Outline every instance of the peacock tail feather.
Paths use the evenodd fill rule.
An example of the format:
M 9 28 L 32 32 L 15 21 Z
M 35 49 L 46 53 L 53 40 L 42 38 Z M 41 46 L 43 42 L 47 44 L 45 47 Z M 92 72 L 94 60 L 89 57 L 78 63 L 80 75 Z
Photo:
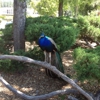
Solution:
M 52 60 L 51 64 L 57 68 L 60 72 L 64 73 L 64 70 L 61 57 L 59 53 L 60 52 L 56 52 L 52 53 L 52 57 L 51 55 Z M 46 74 L 51 77 L 54 78 L 59 77 L 57 75 L 50 70 L 48 69 L 46 69 Z
M 64 73 L 64 68 L 62 62 L 62 60 L 59 52 L 55 52 L 56 60 L 56 65 L 57 69 L 63 73 Z

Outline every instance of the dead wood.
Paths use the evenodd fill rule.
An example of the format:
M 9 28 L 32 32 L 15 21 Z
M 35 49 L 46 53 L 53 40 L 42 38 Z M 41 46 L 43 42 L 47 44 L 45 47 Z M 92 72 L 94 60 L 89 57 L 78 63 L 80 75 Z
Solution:
M 65 94 L 69 95 L 70 94 L 79 95 L 79 92 L 77 90 L 73 89 L 67 89 L 54 91 L 50 93 L 42 95 L 36 96 L 29 96 L 20 91 L 19 91 L 14 88 L 5 80 L 4 80 L 2 76 L 0 76 L 0 81 L 11 91 L 18 96 L 26 100 L 42 100 L 47 99 L 53 96 L 60 94 Z
M 34 64 L 45 67 L 46 68 L 52 71 L 60 77 L 65 81 L 72 85 L 73 87 L 74 88 L 81 94 L 87 98 L 89 100 L 93 100 L 93 98 L 86 92 L 81 88 L 71 79 L 62 73 L 58 70 L 57 69 L 55 66 L 52 66 L 49 64 L 48 63 L 35 60 L 32 59 L 24 56 L 9 55 L 2 55 L 1 54 L 0 59 L 8 59 L 20 61 L 28 63 Z M 62 94 L 62 93 L 66 93 L 66 90 L 55 91 L 48 94 L 46 94 L 38 96 L 29 96 L 15 89 L 6 81 L 0 76 L 0 81 L 10 90 L 14 93 L 21 97 L 22 98 L 26 99 L 27 100 L 41 100 L 49 98 L 55 95 Z
M 68 100 L 79 100 L 77 98 L 70 96 L 68 96 Z

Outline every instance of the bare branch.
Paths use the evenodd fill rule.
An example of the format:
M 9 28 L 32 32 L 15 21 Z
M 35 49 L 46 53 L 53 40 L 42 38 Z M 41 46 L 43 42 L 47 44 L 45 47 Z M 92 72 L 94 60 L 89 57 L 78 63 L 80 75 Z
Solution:
M 76 97 L 68 96 L 68 100 L 79 100 L 75 98 Z
M 89 47 L 93 49 L 94 48 L 96 48 L 90 44 L 87 39 L 84 39 L 86 43 Z
M 45 67 L 46 68 L 47 68 L 52 71 L 60 77 L 65 81 L 69 83 L 70 84 L 82 94 L 89 100 L 93 100 L 93 98 L 87 93 L 82 89 L 71 79 L 62 73 L 58 70 L 57 69 L 55 66 L 51 66 L 51 65 L 45 62 L 37 61 L 27 57 L 22 56 L 10 55 L 2 55 L 1 54 L 0 59 L 8 59 L 21 61 L 29 63 L 34 64 Z M 39 98 L 37 99 L 35 97 L 34 100 L 35 100 L 43 100 Z M 34 99 L 29 99 L 31 97 L 29 96 L 28 95 L 29 98 L 26 99 L 29 100 L 33 100 Z M 21 92 L 20 93 L 18 92 L 20 94 L 22 94 L 26 96 L 26 95 Z M 42 96 L 44 96 L 48 95 L 46 94 L 44 95 Z M 0 78 L 1 81 L 3 78 Z
M 68 94 L 66 95 L 71 94 L 76 94 L 77 95 L 78 94 L 79 96 L 79 92 L 78 91 L 74 89 L 70 89 L 60 90 L 54 91 L 50 93 L 38 96 L 29 96 L 20 91 L 17 90 L 12 87 L 7 81 L 3 79 L 4 78 L 0 76 L 0 81 L 11 91 L 18 96 L 24 99 L 29 100 L 38 100 L 47 99 L 53 96 L 60 94 Z

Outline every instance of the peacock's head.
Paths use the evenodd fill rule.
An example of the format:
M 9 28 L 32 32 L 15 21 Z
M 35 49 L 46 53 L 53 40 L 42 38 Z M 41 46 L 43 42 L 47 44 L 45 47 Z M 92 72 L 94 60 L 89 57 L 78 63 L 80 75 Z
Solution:
M 42 32 L 39 38 L 45 37 L 45 36 L 44 32 Z

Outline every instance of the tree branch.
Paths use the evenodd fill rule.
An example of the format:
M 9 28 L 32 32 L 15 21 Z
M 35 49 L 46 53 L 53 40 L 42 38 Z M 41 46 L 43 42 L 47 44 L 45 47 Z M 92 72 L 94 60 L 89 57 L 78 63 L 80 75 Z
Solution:
M 68 100 L 79 100 L 75 98 L 76 97 L 68 96 Z
M 96 48 L 90 44 L 87 39 L 84 39 L 86 43 L 89 47 L 93 49 L 94 48 Z
M 52 71 L 60 77 L 65 81 L 72 85 L 75 89 L 76 89 L 89 100 L 93 100 L 93 98 L 87 93 L 82 89 L 71 79 L 59 71 L 55 66 L 51 66 L 51 65 L 45 62 L 37 61 L 27 57 L 22 56 L 10 55 L 2 55 L 1 54 L 0 59 L 8 59 L 21 61 L 29 63 L 34 64 L 45 67 L 46 68 L 47 68 Z M 33 100 L 34 97 L 34 100 L 41 100 L 43 99 L 39 97 L 41 96 L 36 97 L 38 96 L 33 97 L 35 96 L 32 97 L 28 96 L 21 92 L 18 91 L 16 92 L 20 97 L 25 97 L 25 99 L 29 100 Z M 3 80 L 3 78 L 0 78 L 0 79 L 2 83 L 7 82 Z M 48 94 L 44 94 L 43 96 L 42 94 L 42 97 L 46 97 L 46 96 L 48 97 L 50 94 L 48 96 L 47 95 Z M 8 84 L 4 86 L 9 86 L 11 86 L 7 83 Z M 14 91 L 16 91 L 12 89 L 13 92 L 16 93 Z M 55 92 L 58 93 L 59 93 L 59 91 Z M 12 87 L 8 88 L 10 89 Z M 54 96 L 53 94 L 52 96 Z
M 60 94 L 68 94 L 66 95 L 71 94 L 79 95 L 79 92 L 77 90 L 73 89 L 67 89 L 54 91 L 50 93 L 38 96 L 29 96 L 20 91 L 19 91 L 14 88 L 5 80 L 4 80 L 2 76 L 0 76 L 0 81 L 11 91 L 18 96 L 24 99 L 29 100 L 40 100 L 47 99 L 53 96 Z

